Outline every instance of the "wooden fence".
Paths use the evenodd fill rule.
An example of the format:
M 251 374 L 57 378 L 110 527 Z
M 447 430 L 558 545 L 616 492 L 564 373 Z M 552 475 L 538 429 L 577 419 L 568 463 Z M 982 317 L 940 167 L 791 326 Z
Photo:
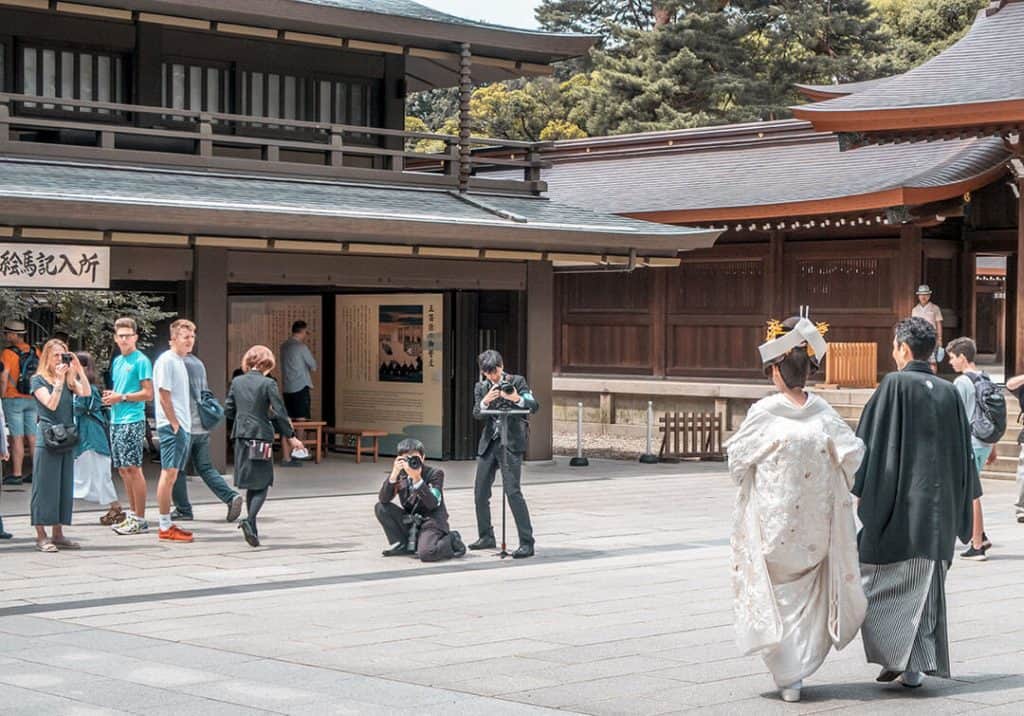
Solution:
M 825 362 L 826 368 L 825 385 L 847 388 L 874 388 L 877 384 L 877 343 L 858 342 L 856 343 L 829 343 Z
M 698 458 L 702 460 L 725 460 L 723 444 L 723 417 L 714 413 L 666 413 L 659 419 L 662 441 L 659 453 L 659 459 L 668 461 L 686 458 Z

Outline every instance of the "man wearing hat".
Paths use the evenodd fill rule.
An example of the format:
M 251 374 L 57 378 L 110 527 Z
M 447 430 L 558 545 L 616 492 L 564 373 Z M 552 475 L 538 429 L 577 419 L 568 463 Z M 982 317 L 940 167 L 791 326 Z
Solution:
M 912 311 L 912 317 L 917 317 L 928 321 L 936 331 L 937 341 L 937 346 L 929 361 L 933 372 L 937 372 L 937 363 L 944 357 L 940 353 L 943 342 L 943 319 L 941 310 L 935 303 L 931 302 L 932 291 L 927 284 L 923 284 L 918 287 L 917 292 L 918 303 Z
M 36 441 L 36 400 L 24 389 L 38 367 L 39 351 L 25 342 L 27 332 L 24 322 L 17 320 L 7 320 L 3 326 L 7 347 L 0 351 L 0 390 L 4 412 L 10 432 L 11 474 L 3 480 L 4 484 L 18 485 L 31 481 L 31 474 L 22 475 L 26 447 L 29 455 L 34 453 Z

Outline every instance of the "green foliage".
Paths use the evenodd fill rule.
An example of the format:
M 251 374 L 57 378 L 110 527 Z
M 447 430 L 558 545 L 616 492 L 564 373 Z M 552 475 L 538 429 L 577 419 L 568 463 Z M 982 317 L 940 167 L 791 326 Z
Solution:
M 72 349 L 89 351 L 96 360 L 98 372 L 106 371 L 114 345 L 112 336 L 114 320 L 123 316 L 135 318 L 139 329 L 139 348 L 152 346 L 156 338 L 154 329 L 157 323 L 176 314 L 160 310 L 161 298 L 137 292 L 78 290 L 57 290 L 29 291 L 13 289 L 0 289 L 0 317 L 20 319 L 39 309 L 50 310 L 54 316 L 54 330 L 66 332 L 71 337 Z
M 563 63 L 553 78 L 522 80 L 477 87 L 470 102 L 475 133 L 497 138 L 528 140 L 673 129 L 722 123 L 776 119 L 790 116 L 789 107 L 804 101 L 793 88 L 796 83 L 824 84 L 870 79 L 903 72 L 937 54 L 965 33 L 983 0 L 542 0 L 535 14 L 545 30 L 597 33 L 601 40 L 586 60 Z M 408 112 L 433 130 L 457 131 L 457 95 L 446 89 L 412 97 Z

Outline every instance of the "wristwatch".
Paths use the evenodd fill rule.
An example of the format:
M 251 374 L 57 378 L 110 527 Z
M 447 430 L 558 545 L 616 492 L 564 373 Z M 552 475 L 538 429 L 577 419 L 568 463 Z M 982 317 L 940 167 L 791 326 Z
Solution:
M 122 403 L 127 401 L 127 395 L 125 394 L 121 394 L 120 401 Z

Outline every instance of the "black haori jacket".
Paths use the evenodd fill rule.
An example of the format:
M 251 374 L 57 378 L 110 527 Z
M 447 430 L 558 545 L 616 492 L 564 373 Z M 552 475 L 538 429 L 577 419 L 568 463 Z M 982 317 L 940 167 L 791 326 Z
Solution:
M 972 501 L 983 494 L 974 461 L 965 406 L 951 383 L 932 374 L 928 363 L 914 360 L 901 371 L 886 375 L 866 406 L 856 432 L 866 445 L 866 455 L 856 476 L 852 493 L 860 498 L 858 516 L 864 526 L 857 538 L 861 563 L 890 564 L 918 557 L 951 562 L 957 537 L 967 543 L 972 531 Z

